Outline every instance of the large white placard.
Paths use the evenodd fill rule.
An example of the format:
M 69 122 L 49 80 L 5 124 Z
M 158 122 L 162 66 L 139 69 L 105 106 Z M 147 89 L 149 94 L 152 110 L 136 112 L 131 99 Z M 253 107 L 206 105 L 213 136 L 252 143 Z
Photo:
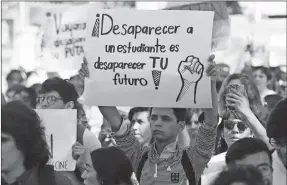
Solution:
M 207 66 L 207 60 L 210 54 L 214 12 L 210 11 L 182 11 L 164 10 L 160 11 L 144 10 L 101 10 L 91 7 L 88 13 L 86 39 L 85 47 L 84 47 L 90 73 L 90 78 L 86 81 L 85 96 L 86 103 L 92 105 L 140 106 L 147 107 L 186 107 L 211 108 L 211 93 L 210 78 L 206 76 L 205 70 Z

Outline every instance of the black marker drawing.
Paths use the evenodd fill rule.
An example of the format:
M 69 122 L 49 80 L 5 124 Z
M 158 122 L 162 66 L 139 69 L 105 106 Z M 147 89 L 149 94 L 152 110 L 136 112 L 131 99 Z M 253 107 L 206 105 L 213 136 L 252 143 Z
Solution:
M 51 152 L 51 156 L 53 159 L 53 134 L 50 135 L 50 139 L 51 145 L 50 146 Z
M 198 58 L 191 55 L 192 56 L 187 56 L 185 61 L 182 61 L 179 63 L 178 72 L 180 75 L 182 83 L 182 85 L 176 100 L 176 102 L 180 101 L 184 96 L 187 92 L 190 86 L 193 84 L 195 85 L 194 88 L 194 104 L 196 104 L 196 99 L 197 87 L 198 83 L 201 79 L 203 74 L 204 68 L 203 64 L 202 64 Z
M 92 33 L 92 37 L 99 37 L 99 31 L 100 23 L 100 19 L 99 21 L 100 14 L 96 14 L 97 19 L 96 17 L 96 19 Z
M 155 86 L 155 89 L 158 90 L 159 82 L 160 84 L 161 71 L 157 70 L 153 70 L 152 73 L 153 78 Z

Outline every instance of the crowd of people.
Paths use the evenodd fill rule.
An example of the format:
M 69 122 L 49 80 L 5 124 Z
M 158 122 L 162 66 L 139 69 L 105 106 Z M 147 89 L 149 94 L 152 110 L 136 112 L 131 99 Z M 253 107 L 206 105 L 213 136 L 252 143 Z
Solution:
M 287 97 L 284 93 L 284 85 L 277 88 L 269 82 L 273 79 L 270 69 L 262 66 L 250 68 L 251 72 L 242 71 L 242 73 L 228 74 L 220 81 L 218 77 L 220 73 L 220 66 L 215 63 L 216 57 L 212 54 L 207 61 L 206 75 L 211 77 L 212 108 L 208 109 L 163 108 L 155 107 L 132 107 L 126 117 L 116 107 L 98 106 L 100 111 L 104 118 L 99 135 L 95 135 L 91 130 L 83 105 L 78 102 L 79 98 L 84 92 L 84 79 L 89 78 L 88 61 L 84 60 L 78 74 L 68 79 L 57 77 L 47 79 L 41 84 L 35 84 L 30 87 L 25 87 L 25 78 L 20 70 L 12 70 L 7 76 L 8 91 L 1 95 L 2 102 L 1 135 L 2 145 L 1 170 L 1 183 L 5 185 L 42 185 L 46 184 L 65 185 L 166 185 L 170 184 L 183 185 L 287 185 Z M 72 148 L 73 157 L 76 161 L 76 171 L 56 171 L 48 162 L 51 156 L 45 136 L 45 129 L 34 109 L 77 109 L 77 138 Z M 280 80 L 285 79 L 280 76 Z

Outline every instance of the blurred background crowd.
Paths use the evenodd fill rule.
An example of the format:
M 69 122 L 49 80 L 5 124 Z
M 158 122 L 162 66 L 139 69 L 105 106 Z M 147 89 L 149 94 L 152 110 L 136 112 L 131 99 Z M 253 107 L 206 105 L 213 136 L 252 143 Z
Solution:
M 286 2 L 246 2 L 228 1 L 224 3 L 227 7 L 228 21 L 228 38 L 226 48 L 222 49 L 216 46 L 213 47 L 213 52 L 216 56 L 216 62 L 220 71 L 218 78 L 217 84 L 218 92 L 222 83 L 227 76 L 236 73 L 244 73 L 250 75 L 255 81 L 263 102 L 267 108 L 271 108 L 280 99 L 286 96 L 286 25 Z M 82 6 L 90 2 L 2 2 L 2 80 L 1 84 L 2 90 L 2 102 L 20 99 L 35 107 L 37 94 L 42 82 L 49 78 L 57 76 L 68 80 L 75 85 L 76 89 L 80 96 L 83 94 L 84 83 L 76 71 L 69 71 L 57 72 L 47 71 L 39 65 L 39 60 L 45 60 L 45 32 L 44 22 L 49 9 L 56 7 L 68 7 Z M 158 10 L 156 9 L 186 10 L 191 9 L 193 3 L 167 2 L 136 2 L 132 1 L 120 2 L 97 2 L 101 8 L 118 8 L 147 9 Z M 87 118 L 83 123 L 97 134 L 105 127 L 102 116 L 96 107 L 90 107 L 84 106 L 83 108 Z M 131 107 L 119 107 L 123 116 L 128 120 L 128 113 Z M 200 109 L 191 116 L 191 121 L 194 122 L 193 127 L 196 127 Z M 226 14 L 219 11 L 217 16 L 225 18 Z

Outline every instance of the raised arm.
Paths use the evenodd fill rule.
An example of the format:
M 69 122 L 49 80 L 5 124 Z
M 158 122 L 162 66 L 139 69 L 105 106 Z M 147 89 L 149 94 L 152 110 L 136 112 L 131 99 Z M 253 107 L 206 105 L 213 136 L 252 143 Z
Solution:
M 211 77 L 211 90 L 212 104 L 212 108 L 208 109 L 204 109 L 204 118 L 205 116 L 204 123 L 199 128 L 197 136 L 195 140 L 195 144 L 187 148 L 187 153 L 190 159 L 194 169 L 196 180 L 198 182 L 207 164 L 210 160 L 215 146 L 216 132 L 216 127 L 218 115 L 218 111 L 216 85 L 216 77 L 217 71 L 215 62 L 213 61 L 214 55 L 209 56 L 209 62 L 208 67 L 206 71 L 207 75 Z
M 130 160 L 134 168 L 135 169 L 136 169 L 139 161 L 143 152 L 146 148 L 143 147 L 134 136 L 134 134 L 130 126 L 130 122 L 124 121 L 119 112 L 115 106 L 100 106 L 98 107 L 103 116 L 108 122 L 111 126 L 111 127 L 116 144 L 120 149 L 124 151 L 126 155 Z M 87 62 L 85 59 L 82 67 L 79 71 L 79 73 L 82 78 L 89 77 L 89 72 Z
M 264 127 L 257 118 L 254 114 L 250 108 L 249 100 L 241 93 L 233 90 L 231 90 L 232 92 L 227 94 L 226 100 L 228 100 L 227 102 L 227 106 L 229 106 L 233 107 L 239 112 L 245 116 L 243 117 L 245 117 L 243 121 L 247 123 L 249 127 L 252 131 L 255 137 L 264 141 L 267 146 L 268 146 L 269 150 L 273 150 L 274 149 L 270 143 L 269 144 L 269 139 L 266 133 L 266 129 Z

